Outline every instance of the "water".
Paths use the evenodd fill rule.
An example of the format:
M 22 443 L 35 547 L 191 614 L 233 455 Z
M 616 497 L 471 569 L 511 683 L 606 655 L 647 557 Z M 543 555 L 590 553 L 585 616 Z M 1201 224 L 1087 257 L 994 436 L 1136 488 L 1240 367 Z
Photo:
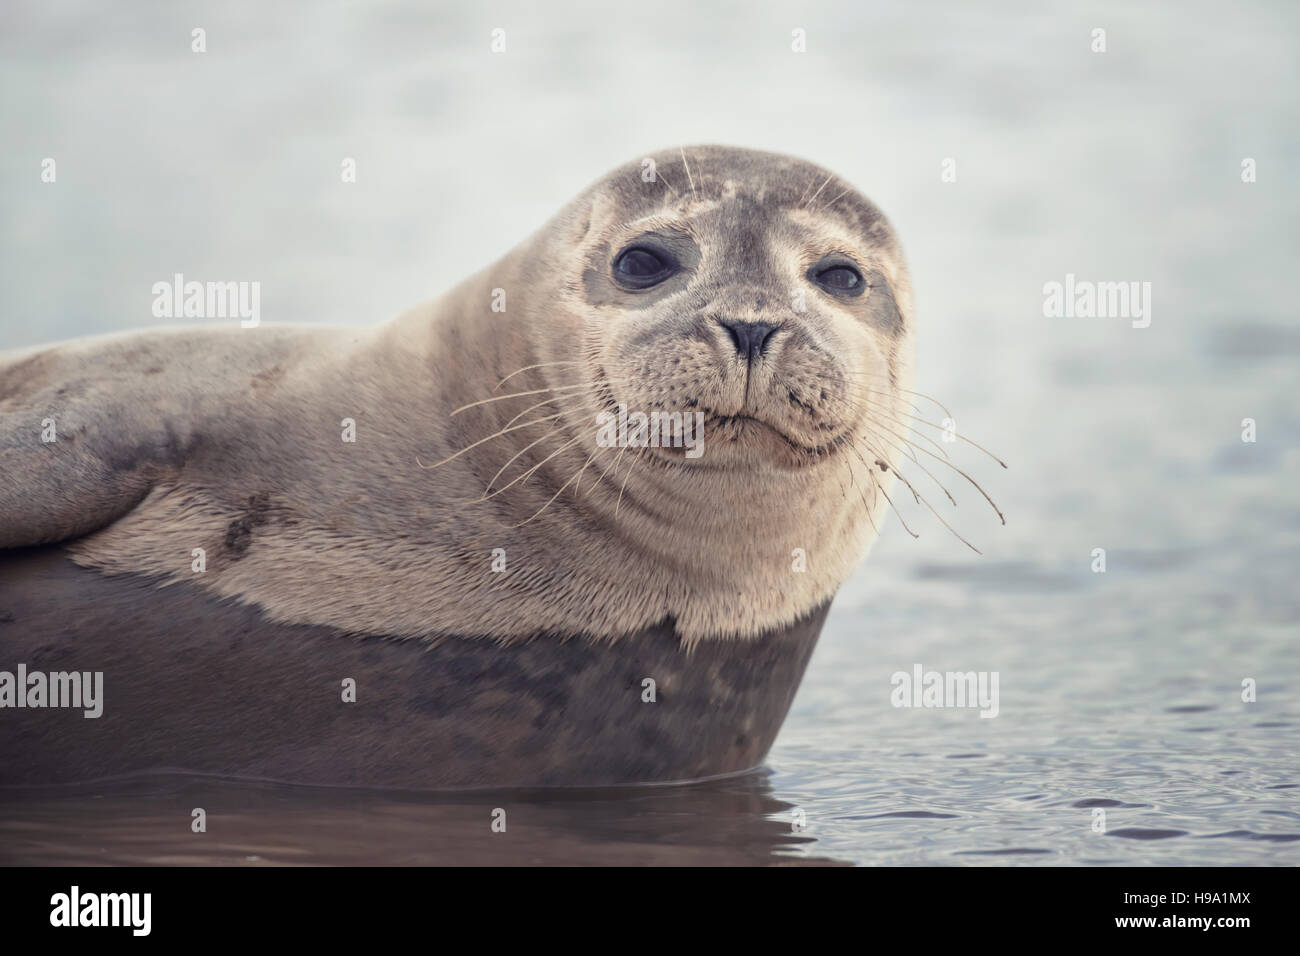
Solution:
M 794 707 L 763 772 L 694 786 L 545 794 L 384 795 L 166 777 L 0 800 L 0 858 L 28 862 L 842 862 L 862 864 L 1294 864 L 1300 861 L 1300 594 L 1294 586 L 1300 540 L 1297 276 L 1297 7 L 1288 3 L 1149 7 L 1102 3 L 1079 13 L 1008 4 L 1002 14 L 968 6 L 806 4 L 705 13 L 690 3 L 441 11 L 399 5 L 223 6 L 142 3 L 103 19 L 91 4 L 6 4 L 0 15 L 0 209 L 0 344 L 13 346 L 152 324 L 150 284 L 175 273 L 261 280 L 264 321 L 379 322 L 496 258 L 612 164 L 670 144 L 715 141 L 797 153 L 844 174 L 880 203 L 901 230 L 919 295 L 921 390 L 943 400 L 965 432 L 1009 462 L 1006 471 L 965 445 L 952 454 L 1000 503 L 1005 528 L 959 476 L 954 526 L 985 553 L 975 556 L 920 509 L 902 506 L 916 541 L 892 517 L 876 550 L 841 591 Z M 929 670 L 999 672 L 999 715 L 891 707 L 890 675 L 919 663 Z M 1123 319 L 1044 319 L 1042 285 L 1065 278 L 1152 282 L 1152 325 L 1139 330 Z M 208 29 L 208 54 L 189 53 L 190 29 Z M 507 28 L 507 53 L 487 52 L 492 27 Z M 40 159 L 57 159 L 57 185 L 39 183 Z M 339 184 L 339 163 L 357 158 L 358 183 Z M 208 833 L 190 833 L 191 808 L 209 811 Z M 808 30 L 808 53 L 789 52 L 792 28 Z M 1090 53 L 1090 30 L 1105 27 L 1109 51 Z M 1256 159 L 1258 182 L 1241 183 L 1242 158 Z M 494 808 L 507 811 L 507 833 L 489 830 Z M 939 181 L 945 157 L 956 159 L 957 182 Z M 1242 418 L 1257 422 L 1258 441 L 1241 442 Z M 1106 549 L 1106 573 L 1092 572 L 1093 549 Z M 1257 682 L 1255 703 L 1241 701 L 1246 678 Z

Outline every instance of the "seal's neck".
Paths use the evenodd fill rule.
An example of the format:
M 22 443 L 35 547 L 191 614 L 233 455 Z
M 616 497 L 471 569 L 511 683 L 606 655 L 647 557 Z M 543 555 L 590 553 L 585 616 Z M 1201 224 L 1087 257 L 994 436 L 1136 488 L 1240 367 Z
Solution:
M 423 362 L 431 371 L 418 445 L 422 462 L 442 461 L 427 477 L 457 508 L 455 553 L 502 553 L 526 562 L 518 578 L 501 580 L 492 600 L 554 610 L 569 607 L 600 634 L 625 633 L 671 615 L 687 642 L 726 636 L 754 637 L 792 622 L 829 600 L 866 551 L 883 516 L 884 499 L 872 494 L 871 477 L 845 453 L 802 468 L 677 463 L 647 448 L 609 446 L 601 443 L 599 416 L 611 402 L 582 352 L 558 353 L 538 346 L 539 335 L 521 335 L 510 312 L 492 313 L 488 285 L 482 281 L 455 292 L 455 302 L 404 317 L 394 328 L 401 335 L 423 322 Z M 444 322 L 448 313 L 478 309 L 472 321 Z

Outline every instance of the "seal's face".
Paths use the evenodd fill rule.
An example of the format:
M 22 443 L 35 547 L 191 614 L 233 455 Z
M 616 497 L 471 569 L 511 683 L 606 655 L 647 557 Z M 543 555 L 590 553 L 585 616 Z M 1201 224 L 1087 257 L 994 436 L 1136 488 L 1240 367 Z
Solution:
M 895 412 L 908 357 L 907 278 L 892 231 L 877 209 L 853 189 L 815 166 L 784 157 L 732 150 L 691 150 L 688 156 L 658 158 L 653 179 L 644 177 L 645 164 L 618 171 L 593 192 L 580 269 L 569 284 L 583 299 L 590 374 L 607 382 L 608 411 L 624 404 L 627 414 L 683 415 L 703 423 L 702 455 L 664 442 L 652 452 L 661 458 L 693 467 L 807 467 L 842 454 L 862 454 L 861 432 L 873 420 L 881 443 L 886 438 L 879 426 Z

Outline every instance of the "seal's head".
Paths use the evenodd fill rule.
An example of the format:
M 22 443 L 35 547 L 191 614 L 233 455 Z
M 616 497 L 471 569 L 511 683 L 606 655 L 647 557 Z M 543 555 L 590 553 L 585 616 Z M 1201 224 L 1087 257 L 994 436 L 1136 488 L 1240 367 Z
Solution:
M 686 637 L 753 633 L 789 623 L 830 598 L 875 538 L 908 438 L 913 335 L 910 282 L 897 238 L 881 211 L 847 182 L 808 161 L 751 150 L 712 146 L 670 150 L 628 163 L 599 180 L 508 256 L 462 289 L 445 314 L 474 314 L 474 324 L 455 331 L 464 355 L 457 392 L 481 395 L 448 446 L 475 476 L 491 519 L 509 529 L 570 536 L 576 524 L 601 574 L 618 580 L 597 587 L 624 595 L 646 619 L 669 614 Z M 482 304 L 497 294 L 514 295 L 510 308 L 484 315 Z M 519 387 L 500 394 L 503 376 Z
M 886 418 L 894 411 L 898 389 L 911 377 L 911 287 L 895 233 L 881 212 L 851 185 L 813 164 L 785 156 L 725 147 L 690 148 L 658 154 L 614 170 L 568 209 L 580 253 L 552 259 L 565 264 L 565 316 L 581 327 L 589 378 L 610 384 L 597 398 L 611 409 L 624 404 L 630 413 L 703 414 L 705 452 L 696 458 L 671 445 L 653 449 L 654 456 L 698 468 L 804 468 L 863 447 L 858 437 L 876 409 Z

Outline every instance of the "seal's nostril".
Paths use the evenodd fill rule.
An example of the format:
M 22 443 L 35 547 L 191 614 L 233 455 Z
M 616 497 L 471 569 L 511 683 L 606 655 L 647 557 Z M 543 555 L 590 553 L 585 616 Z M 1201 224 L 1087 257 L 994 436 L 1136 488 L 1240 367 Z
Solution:
M 763 353 L 779 325 L 774 323 L 760 322 L 750 322 L 719 319 L 719 323 L 729 333 L 737 353 L 749 361 L 756 361 Z

